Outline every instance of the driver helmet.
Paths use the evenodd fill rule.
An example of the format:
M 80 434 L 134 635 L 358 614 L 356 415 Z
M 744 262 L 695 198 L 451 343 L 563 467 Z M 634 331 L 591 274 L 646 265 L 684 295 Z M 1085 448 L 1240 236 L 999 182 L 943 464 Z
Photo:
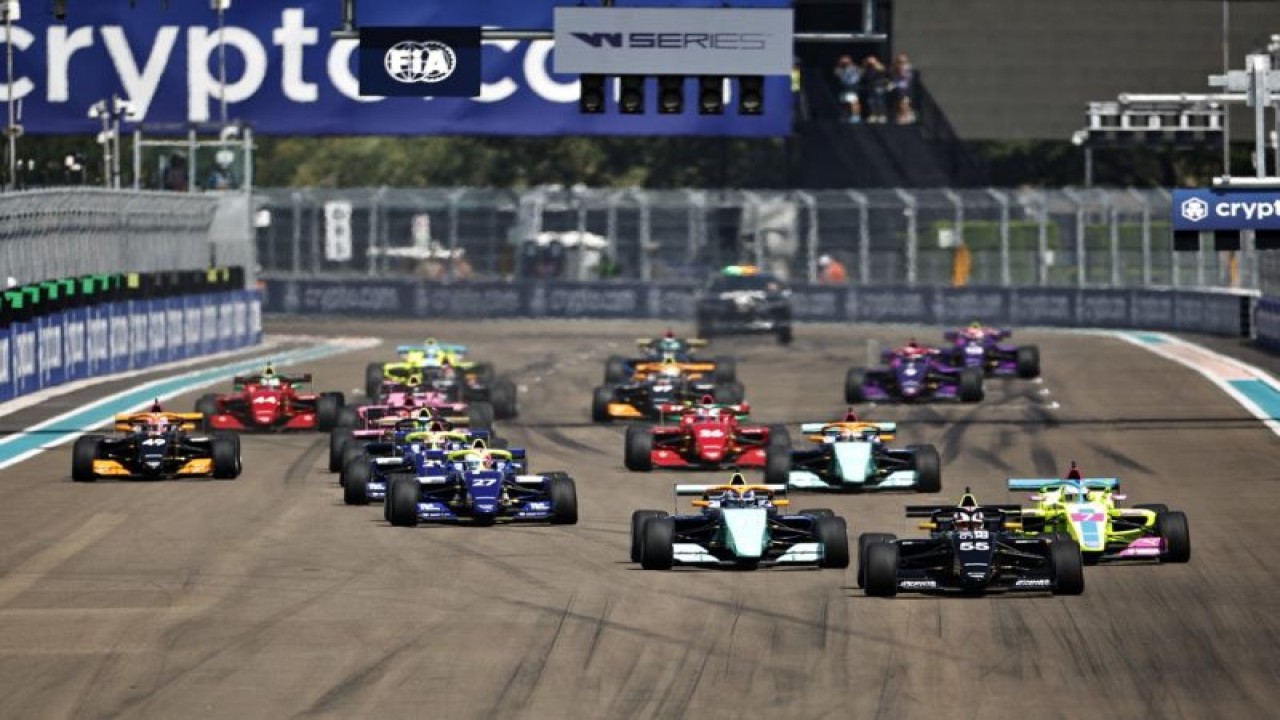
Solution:
M 275 369 L 273 363 L 268 362 L 261 373 L 260 384 L 264 387 L 272 388 L 279 387 L 280 381 Z
M 985 524 L 985 519 L 984 514 L 978 507 L 970 507 L 962 506 L 956 508 L 953 514 L 953 526 L 955 530 L 962 531 L 974 531 L 982 529 Z
M 466 454 L 463 461 L 467 471 L 472 472 L 479 472 L 488 469 L 492 466 L 492 460 L 487 453 L 480 451 L 474 451 Z
M 425 425 L 429 424 L 436 420 L 434 413 L 429 407 L 424 407 L 418 410 L 415 418 L 418 423 Z
M 726 492 L 722 505 L 725 507 L 750 507 L 755 505 L 756 501 L 756 495 L 754 490 L 738 490 L 734 489 Z
M 171 424 L 167 418 L 161 415 L 151 418 L 146 430 L 153 435 L 157 435 L 164 434 L 171 429 Z
M 966 336 L 972 338 L 979 338 L 983 337 L 985 333 L 983 325 L 979 321 L 971 322 L 965 332 Z
M 663 358 L 663 364 L 658 374 L 668 377 L 677 377 L 681 375 L 681 370 L 672 357 L 668 356 Z

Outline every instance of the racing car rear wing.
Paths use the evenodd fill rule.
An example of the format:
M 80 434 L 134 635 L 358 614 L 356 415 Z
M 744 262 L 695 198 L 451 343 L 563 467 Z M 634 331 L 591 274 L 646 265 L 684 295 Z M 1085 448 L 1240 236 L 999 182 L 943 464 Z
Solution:
M 1118 478 L 1100 478 L 1065 479 L 1061 478 L 1011 478 L 1007 480 L 1007 488 L 1011 491 L 1040 491 L 1046 488 L 1069 485 L 1082 487 L 1088 490 L 1116 490 L 1121 486 Z
M 763 489 L 776 494 L 786 494 L 788 485 L 782 484 L 753 484 L 741 486 L 731 486 L 726 483 L 717 483 L 715 484 L 676 484 L 674 487 L 676 496 L 700 496 L 712 490 L 730 487 L 754 490 Z
M 203 413 L 183 413 L 167 412 L 163 414 L 168 421 L 181 425 L 184 431 L 197 431 L 205 417 Z M 114 416 L 115 431 L 126 432 L 131 431 L 137 423 L 147 421 L 152 417 L 153 413 L 121 413 Z
M 454 344 L 421 345 L 407 344 L 405 345 L 397 345 L 396 350 L 397 355 L 404 355 L 410 352 L 423 352 L 432 349 L 445 353 L 455 354 L 460 356 L 466 354 L 469 346 Z
M 931 517 L 936 513 L 954 511 L 957 506 L 952 504 L 945 505 L 911 506 L 905 506 L 905 517 Z M 1017 504 L 983 504 L 977 509 L 987 512 L 997 511 L 1012 516 L 1020 515 L 1022 511 L 1022 506 Z
M 800 428 L 801 433 L 806 434 L 814 434 L 821 433 L 823 429 L 831 425 L 837 425 L 842 424 L 839 422 L 818 422 L 814 423 L 803 423 Z M 860 423 L 860 424 L 876 426 L 882 433 L 896 433 L 896 422 L 878 422 L 874 423 Z

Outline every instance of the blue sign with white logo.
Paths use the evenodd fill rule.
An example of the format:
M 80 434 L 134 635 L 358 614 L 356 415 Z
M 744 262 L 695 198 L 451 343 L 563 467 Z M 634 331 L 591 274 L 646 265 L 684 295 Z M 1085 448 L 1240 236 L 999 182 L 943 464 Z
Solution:
M 1174 231 L 1255 230 L 1280 230 L 1280 189 L 1231 189 L 1201 188 L 1195 189 L 1175 190 L 1173 195 L 1172 218 Z
M 173 2 L 160 11 L 154 2 L 112 2 L 70 2 L 66 22 L 55 22 L 42 3 L 31 2 L 10 37 L 16 66 L 12 94 L 22 101 L 24 127 L 28 134 L 88 134 L 102 129 L 87 113 L 92 105 L 115 92 L 130 101 L 136 112 L 126 123 L 217 123 L 224 100 L 230 117 L 250 123 L 258 133 L 298 135 L 706 135 L 779 136 L 790 132 L 791 94 L 786 76 L 766 79 L 763 115 L 702 115 L 689 103 L 682 114 L 660 115 L 652 110 L 642 115 L 580 114 L 577 76 L 553 73 L 553 41 L 486 41 L 480 50 L 480 88 L 475 98 L 362 96 L 357 71 L 357 39 L 333 40 L 329 34 L 341 24 L 338 0 L 294 0 L 232 3 L 220 31 L 217 14 L 204 2 Z M 403 3 L 397 0 L 359 0 L 361 26 L 552 29 L 554 0 L 472 0 L 468 2 Z M 434 77 L 438 61 L 399 56 L 402 77 Z M 733 7 L 789 7 L 789 0 L 735 0 Z M 668 0 L 667 4 L 692 7 L 722 7 L 720 0 Z M 219 59 L 225 46 L 226 83 L 220 81 Z M 726 97 L 726 107 L 733 108 L 737 98 Z
M 361 28 L 358 60 L 360 93 L 365 96 L 472 97 L 479 95 L 481 84 L 481 37 L 479 28 L 366 28 Z

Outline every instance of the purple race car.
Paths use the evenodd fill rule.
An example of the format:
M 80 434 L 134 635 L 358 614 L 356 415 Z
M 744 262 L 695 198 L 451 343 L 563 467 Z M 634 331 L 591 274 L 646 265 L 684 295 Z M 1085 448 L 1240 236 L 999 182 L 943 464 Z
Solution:
M 906 347 L 881 353 L 884 366 L 870 369 L 853 368 L 848 371 L 845 390 L 846 401 L 850 403 L 869 402 L 924 402 L 943 399 L 951 399 L 963 402 L 977 402 L 983 400 L 983 371 L 976 367 L 953 366 L 947 362 L 948 354 L 941 349 L 924 347 L 912 340 Z
M 981 368 L 987 377 L 999 376 L 1004 377 L 1035 378 L 1040 374 L 1039 348 L 1033 345 L 1019 346 L 1001 343 L 1012 335 L 1012 330 L 984 326 L 976 322 L 961 330 L 949 330 L 944 332 L 944 339 L 949 345 L 948 351 L 953 365 Z

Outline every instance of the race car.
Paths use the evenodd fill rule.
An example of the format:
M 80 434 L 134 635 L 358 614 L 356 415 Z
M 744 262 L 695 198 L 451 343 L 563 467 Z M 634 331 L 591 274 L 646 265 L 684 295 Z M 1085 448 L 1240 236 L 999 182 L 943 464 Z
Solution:
M 750 265 L 736 265 L 724 267 L 720 273 L 712 277 L 696 300 L 695 316 L 698 336 L 704 338 L 720 335 L 766 333 L 774 334 L 779 344 L 789 344 L 793 339 L 791 291 L 781 278 Z
M 1029 536 L 1067 536 L 1079 543 L 1086 564 L 1115 560 L 1158 560 L 1162 562 L 1181 563 L 1189 561 L 1191 553 L 1188 521 L 1184 512 L 1169 510 L 1165 504 L 1148 504 L 1125 508 L 1117 507 L 1116 502 L 1126 497 L 1118 492 L 1120 484 L 1118 478 L 1085 478 L 1073 462 L 1065 479 L 1011 478 L 1006 483 L 1010 490 L 1027 490 L 1035 492 L 1031 497 L 1036 506 L 1022 509 L 1022 533 Z
M 931 531 L 927 538 L 897 539 L 893 534 L 863 533 L 858 540 L 857 584 L 870 596 L 890 597 L 902 592 L 981 594 L 991 592 L 1048 592 L 1058 595 L 1077 595 L 1084 591 L 1083 561 L 1078 543 L 1068 538 L 1030 538 L 1017 533 L 1020 508 L 1015 505 L 979 505 L 968 488 L 956 506 L 907 506 L 906 516 L 930 518 L 919 527 Z
M 353 452 L 344 457 L 345 462 L 339 480 L 344 492 L 344 502 L 349 505 L 365 505 L 372 501 L 382 501 L 394 477 L 403 474 L 419 477 L 445 465 L 447 452 L 470 448 L 478 441 L 482 446 L 491 439 L 483 434 L 454 430 L 439 430 L 437 424 L 426 430 L 420 429 L 414 423 L 401 421 L 393 432 L 371 441 L 347 445 Z M 519 450 L 513 463 L 524 465 L 524 450 Z
M 559 471 L 529 475 L 521 450 L 497 450 L 478 444 L 474 447 L 444 453 L 442 464 L 428 468 L 419 474 L 405 473 L 394 476 L 385 501 L 385 515 L 393 526 L 411 527 L 423 523 L 468 521 L 477 525 L 490 525 L 500 522 L 545 522 L 570 525 L 578 523 L 578 508 L 575 482 L 567 473 Z
M 712 397 L 706 396 L 695 406 L 673 405 L 661 408 L 663 415 L 678 415 L 676 423 L 651 426 L 632 425 L 627 428 L 624 449 L 624 463 L 628 470 L 646 472 L 655 468 L 714 469 L 764 467 L 767 447 L 775 446 L 789 447 L 790 440 L 785 427 L 743 424 L 749 415 L 749 405 L 717 404 Z
M 261 373 L 234 377 L 233 394 L 204 394 L 195 403 L 195 411 L 204 416 L 206 430 L 262 431 L 307 430 L 330 431 L 335 425 L 340 411 L 344 404 L 344 395 L 339 392 L 316 393 L 303 391 L 303 386 L 313 382 L 310 374 L 286 375 L 277 373 L 272 364 L 268 364 Z
M 939 492 L 941 488 L 941 471 L 939 454 L 933 445 L 913 445 L 902 448 L 889 447 L 886 443 L 894 441 L 897 425 L 893 422 L 862 422 L 851 409 L 841 421 L 803 424 L 801 430 L 813 444 L 809 447 L 795 451 L 788 445 L 770 448 L 766 462 L 765 481 L 772 483 L 784 483 L 794 489 L 866 491 L 892 489 L 911 489 L 917 492 Z
M 741 474 L 735 473 L 726 485 L 675 485 L 676 496 L 698 496 L 691 504 L 700 510 L 696 514 L 672 516 L 661 510 L 640 510 L 633 512 L 631 531 L 631 559 L 647 570 L 669 570 L 676 564 L 749 569 L 778 565 L 812 565 L 823 568 L 846 568 L 849 563 L 847 528 L 844 520 L 827 509 L 805 510 L 793 515 L 782 512 L 789 504 L 784 485 L 749 484 Z
M 978 402 L 984 398 L 983 383 L 984 375 L 982 369 L 949 365 L 945 354 L 940 349 L 921 346 L 913 339 L 906 347 L 881 353 L 883 366 L 871 369 L 851 368 L 846 375 L 845 398 L 847 403 L 876 402 L 924 402 L 941 399 L 951 399 L 963 402 Z
M 454 430 L 469 431 L 484 437 L 492 437 L 492 411 L 483 404 L 476 403 L 462 408 L 461 414 L 456 414 L 447 406 L 442 409 L 434 409 L 428 406 L 366 405 L 344 408 L 352 410 L 354 414 L 340 418 L 340 425 L 330 432 L 329 455 L 329 472 L 339 472 L 346 464 L 348 456 L 359 451 L 360 443 L 375 440 L 383 436 L 412 429 L 425 430 L 435 425 L 437 430 Z
M 668 358 L 704 373 L 709 373 L 716 382 L 728 383 L 736 380 L 736 363 L 733 357 L 717 357 L 711 360 L 700 359 L 695 356 L 695 349 L 707 346 L 707 340 L 699 338 L 678 338 L 669 330 L 660 338 L 640 338 L 635 341 L 641 353 L 637 356 L 627 357 L 616 355 L 610 356 L 605 363 L 604 381 L 606 385 L 626 382 L 636 375 L 636 366 L 645 363 L 658 362 Z
M 212 477 L 216 479 L 233 479 L 239 476 L 241 469 L 239 436 L 232 432 L 217 432 L 210 434 L 193 434 L 202 424 L 205 417 L 198 413 L 182 413 L 166 412 L 156 402 L 148 412 L 115 415 L 115 430 L 121 434 L 115 437 L 105 437 L 99 434 L 86 434 L 77 439 L 72 449 L 72 477 L 75 482 L 93 482 L 102 477 L 149 479 L 167 479 L 193 477 Z
M 1035 378 L 1040 375 L 1040 359 L 1038 347 L 1034 345 L 1018 346 L 1000 342 L 1012 336 L 1012 330 L 989 327 L 975 321 L 965 328 L 944 331 L 944 340 L 950 344 L 951 364 L 960 366 L 981 368 L 987 377 L 999 376 L 1004 377 Z
M 401 360 L 389 363 L 369 363 L 366 368 L 365 391 L 367 396 L 375 398 L 385 380 L 403 382 L 413 374 L 422 375 L 424 370 L 434 368 L 445 374 L 456 374 L 461 378 L 465 400 L 492 403 L 496 419 L 509 419 L 518 416 L 517 388 L 510 380 L 497 378 L 492 364 L 465 360 L 466 346 L 442 344 L 429 337 L 423 345 L 403 345 L 396 347 Z
M 743 402 L 745 390 L 739 381 L 716 382 L 711 374 L 712 369 L 697 363 L 680 363 L 670 357 L 658 362 L 645 362 L 636 365 L 633 379 L 626 383 L 598 387 L 594 389 L 591 414 L 593 422 L 608 422 L 614 419 L 642 419 L 661 420 L 664 408 L 690 404 L 710 394 L 717 402 L 731 405 Z

